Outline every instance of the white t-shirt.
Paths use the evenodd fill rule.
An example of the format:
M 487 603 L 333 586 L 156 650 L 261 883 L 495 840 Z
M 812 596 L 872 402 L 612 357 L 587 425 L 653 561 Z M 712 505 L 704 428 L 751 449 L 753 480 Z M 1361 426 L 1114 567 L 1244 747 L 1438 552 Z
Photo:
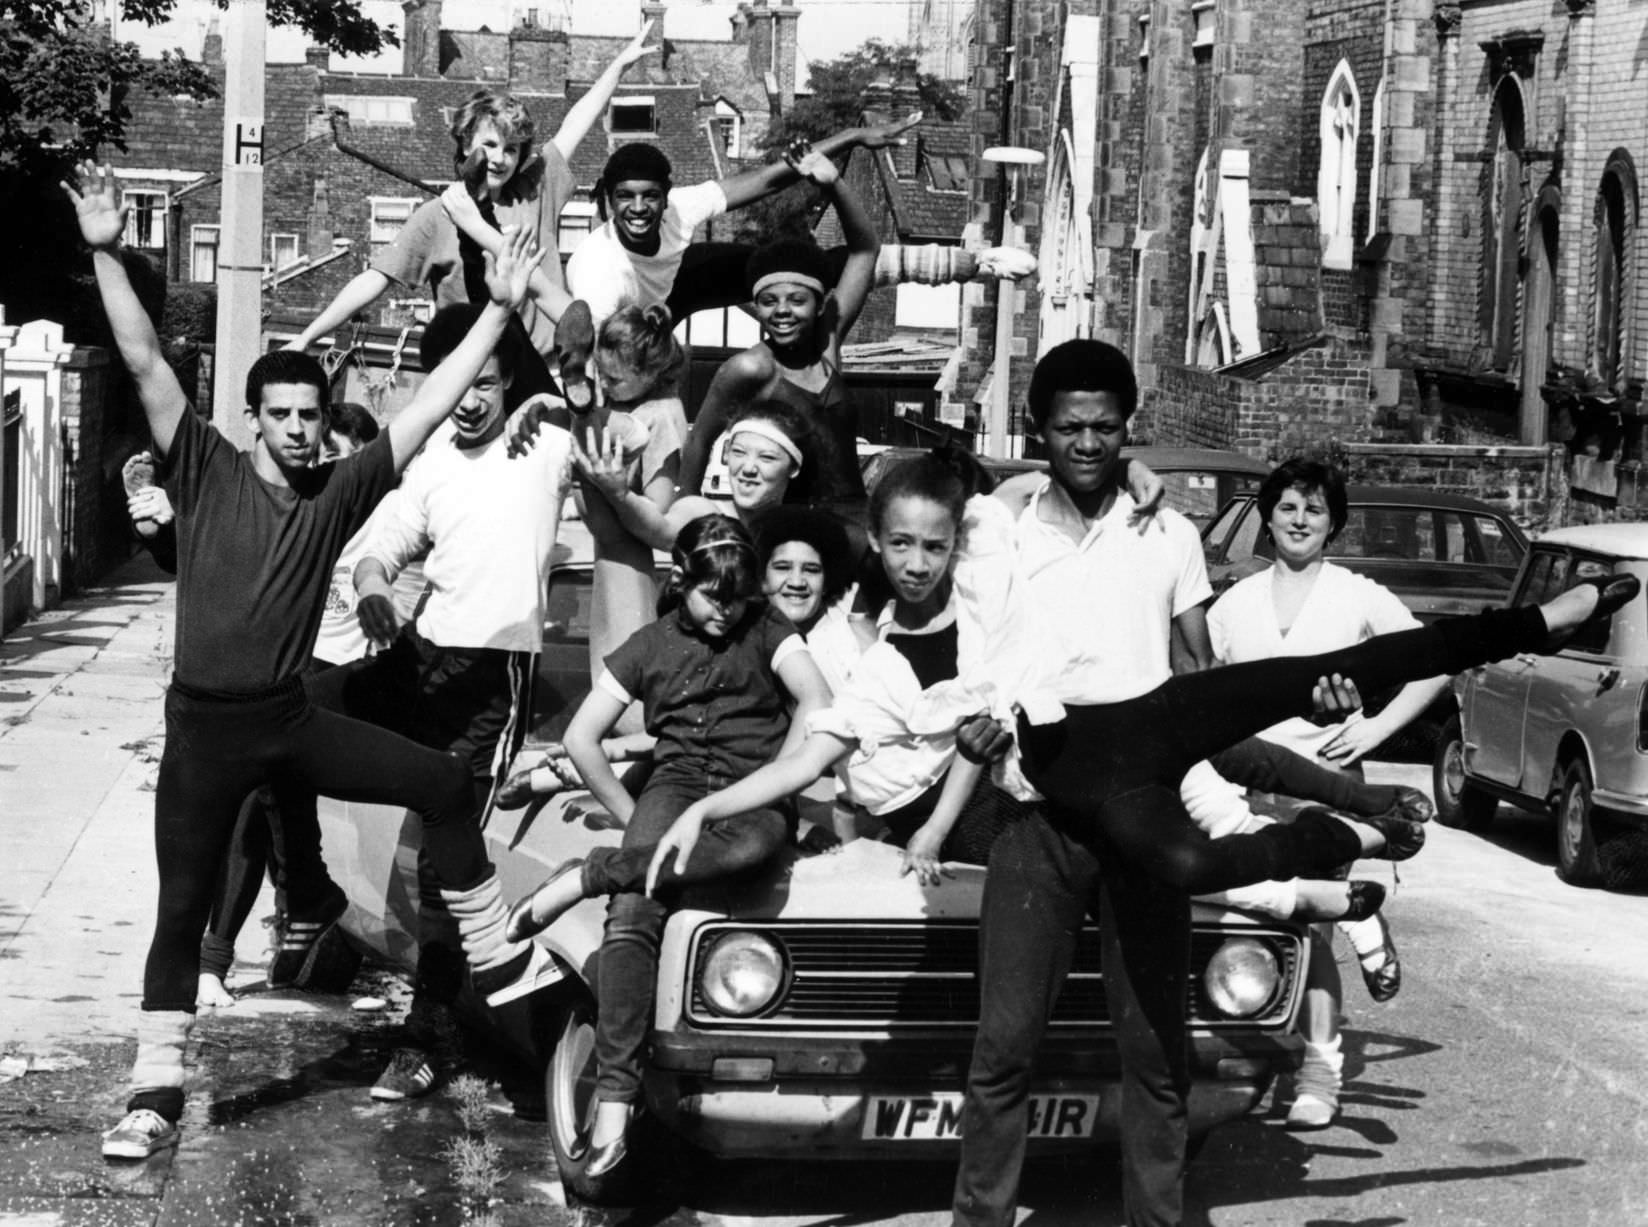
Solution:
M 417 624 L 419 632 L 438 647 L 488 648 L 537 653 L 541 644 L 547 574 L 556 540 L 562 504 L 570 483 L 570 435 L 558 427 L 544 426 L 532 450 L 517 459 L 507 456 L 509 431 L 480 448 L 460 449 L 449 440 L 431 444 L 405 471 L 398 506 L 376 526 L 367 550 L 393 573 L 427 549 L 424 569 L 430 592 Z
M 1233 664 L 1284 656 L 1314 655 L 1353 646 L 1375 636 L 1419 627 L 1420 623 L 1394 593 L 1375 582 L 1330 562 L 1324 562 L 1310 591 L 1286 633 L 1278 625 L 1273 594 L 1273 568 L 1247 578 L 1234 585 L 1210 609 L 1208 619 L 1213 652 L 1222 661 Z M 1322 747 L 1340 731 L 1341 724 L 1319 727 L 1304 718 L 1294 716 L 1263 731 L 1260 736 L 1314 760 Z M 1362 720 L 1362 713 L 1355 713 L 1346 723 Z
M 1170 641 L 1172 621 L 1212 595 L 1198 533 L 1188 519 L 1173 510 L 1161 509 L 1141 528 L 1127 521 L 1136 504 L 1126 492 L 1119 492 L 1110 511 L 1094 523 L 1080 544 L 1037 517 L 1051 481 L 1035 493 L 1018 521 L 1018 554 L 1043 659 L 1049 663 L 1049 685 L 1059 701 L 1081 705 L 1108 704 L 1135 698 L 1160 686 L 1171 676 Z
M 333 569 L 323 614 L 312 653 L 316 659 L 334 665 L 349 663 L 369 654 L 372 646 L 360 626 L 357 614 L 358 598 L 353 582 L 353 570 L 364 556 L 375 526 L 393 511 L 401 496 L 398 488 L 387 494 L 367 521 L 345 546 Z M 395 577 L 390 597 L 397 616 L 402 622 L 411 621 L 425 586 L 421 559 L 413 559 Z
M 718 182 L 711 181 L 670 191 L 661 222 L 659 250 L 651 256 L 637 254 L 621 244 L 612 220 L 591 231 L 581 242 L 567 264 L 568 292 L 587 303 L 597 326 L 626 303 L 644 307 L 665 302 L 670 294 L 685 251 L 699 225 L 726 212 L 729 204 Z

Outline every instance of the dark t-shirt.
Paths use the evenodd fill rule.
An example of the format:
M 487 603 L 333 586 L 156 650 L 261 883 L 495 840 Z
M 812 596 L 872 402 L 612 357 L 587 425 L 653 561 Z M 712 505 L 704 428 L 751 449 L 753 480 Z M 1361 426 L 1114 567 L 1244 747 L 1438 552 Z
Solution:
M 303 671 L 323 613 L 331 572 L 338 554 L 397 480 L 387 432 L 350 458 L 315 469 L 300 490 L 277 487 L 256 476 L 251 455 L 240 452 L 194 412 L 185 412 L 161 466 L 160 476 L 176 511 L 178 571 L 174 664 L 176 680 L 198 689 L 234 694 L 258 693 Z
M 660 765 L 677 760 L 698 770 L 737 778 L 770 761 L 781 747 L 789 725 L 789 696 L 771 665 L 778 648 L 787 639 L 800 634 L 788 618 L 764 602 L 753 601 L 741 622 L 724 639 L 709 639 L 692 628 L 680 610 L 671 611 L 627 640 L 604 661 L 613 679 L 632 698 L 642 701 L 646 730 L 658 739 L 653 758 Z

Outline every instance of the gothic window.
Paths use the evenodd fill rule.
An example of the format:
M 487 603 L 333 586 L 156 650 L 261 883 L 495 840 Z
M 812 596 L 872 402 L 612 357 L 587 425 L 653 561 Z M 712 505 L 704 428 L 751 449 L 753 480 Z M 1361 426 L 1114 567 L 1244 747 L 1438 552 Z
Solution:
M 1524 113 L 1521 89 L 1513 75 L 1507 75 L 1496 89 L 1490 120 L 1488 177 L 1484 189 L 1482 293 L 1479 320 L 1494 369 L 1505 370 L 1510 366 L 1515 345 L 1519 267 L 1522 252 Z
M 1356 166 L 1356 147 L 1359 134 L 1360 97 L 1348 63 L 1342 59 L 1331 76 L 1321 104 L 1320 125 L 1321 150 L 1317 192 L 1323 265 L 1330 268 L 1350 269 L 1352 262 L 1354 242 L 1352 229 L 1357 187 Z
M 1592 334 L 1592 361 L 1595 375 L 1606 386 L 1615 387 L 1620 379 L 1627 332 L 1624 287 L 1627 282 L 1626 261 L 1636 220 L 1636 202 L 1634 174 L 1629 155 L 1620 150 L 1609 160 L 1596 201 L 1596 240 Z

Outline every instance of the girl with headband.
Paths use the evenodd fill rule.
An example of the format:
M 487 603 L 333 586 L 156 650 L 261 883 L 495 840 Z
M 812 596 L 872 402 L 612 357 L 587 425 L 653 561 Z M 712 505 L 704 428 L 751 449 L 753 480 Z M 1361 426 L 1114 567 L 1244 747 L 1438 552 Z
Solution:
M 644 889 L 655 843 L 691 803 L 752 772 L 796 744 L 809 716 L 829 704 L 829 691 L 793 623 L 761 598 L 761 570 L 750 532 L 736 519 L 715 515 L 695 519 L 677 537 L 658 621 L 640 630 L 607 658 L 606 667 L 565 733 L 565 746 L 589 790 L 625 827 L 622 844 L 566 863 L 510 910 L 506 930 L 526 941 L 582 899 L 609 897 L 604 941 L 598 960 L 596 1048 L 598 1067 L 583 1179 L 596 1182 L 622 1164 L 628 1130 L 640 1102 L 642 1061 L 655 997 L 658 949 L 669 912 L 686 886 L 723 880 L 759 868 L 795 838 L 796 812 L 788 801 L 754 807 L 709 826 L 692 864 Z M 654 769 L 638 798 L 627 793 L 601 751 L 601 739 L 635 699 L 642 704 L 647 732 L 655 736 Z
M 728 475 L 722 463 L 732 408 L 758 400 L 775 400 L 795 408 L 810 421 L 818 439 L 819 502 L 861 504 L 866 496 L 856 454 L 857 418 L 841 369 L 841 347 L 873 286 L 879 241 L 867 213 L 828 158 L 812 152 L 795 165 L 833 200 L 850 254 L 833 290 L 827 289 L 831 274 L 825 255 L 811 240 L 783 239 L 758 249 L 748 262 L 747 279 L 755 315 L 762 328 L 762 341 L 725 362 L 713 379 L 695 421 L 683 459 L 681 489 L 716 498 L 729 498 Z

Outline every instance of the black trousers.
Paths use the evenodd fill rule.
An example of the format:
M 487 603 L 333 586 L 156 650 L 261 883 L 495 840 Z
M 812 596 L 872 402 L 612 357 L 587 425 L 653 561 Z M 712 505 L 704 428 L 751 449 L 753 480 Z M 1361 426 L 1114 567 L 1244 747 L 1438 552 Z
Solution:
M 1140 698 L 1104 706 L 1071 706 L 1060 724 L 1019 729 L 1026 774 L 1048 800 L 1047 808 L 1001 835 L 991 852 L 980 924 L 980 1022 L 968 1078 L 953 1220 L 967 1227 L 1011 1227 L 1024 1151 L 1025 1107 L 1035 1053 L 1068 970 L 1083 915 L 1097 912 L 1107 996 L 1122 1063 L 1122 1146 L 1124 1205 L 1129 1227 L 1176 1227 L 1181 1222 L 1188 1072 L 1184 1011 L 1189 970 L 1189 895 L 1269 880 L 1322 873 L 1360 853 L 1359 840 L 1330 817 L 1269 826 L 1257 833 L 1211 840 L 1186 814 L 1177 790 L 1189 766 L 1286 717 L 1311 713 L 1316 679 L 1339 672 L 1369 693 L 1540 648 L 1547 631 L 1538 608 L 1528 607 L 1451 619 L 1315 657 L 1282 657 L 1179 676 Z
M 475 886 L 491 872 L 478 826 L 471 820 L 472 800 L 467 770 L 458 757 L 429 750 L 390 732 L 316 708 L 307 697 L 297 677 L 253 698 L 215 696 L 174 683 L 166 693 L 166 741 L 157 782 L 155 832 L 159 893 L 155 931 L 145 967 L 143 1009 L 194 1011 L 201 939 L 217 888 L 227 845 L 243 801 L 254 790 L 276 779 L 345 800 L 401 805 L 420 813 L 431 858 L 443 884 L 455 890 Z

